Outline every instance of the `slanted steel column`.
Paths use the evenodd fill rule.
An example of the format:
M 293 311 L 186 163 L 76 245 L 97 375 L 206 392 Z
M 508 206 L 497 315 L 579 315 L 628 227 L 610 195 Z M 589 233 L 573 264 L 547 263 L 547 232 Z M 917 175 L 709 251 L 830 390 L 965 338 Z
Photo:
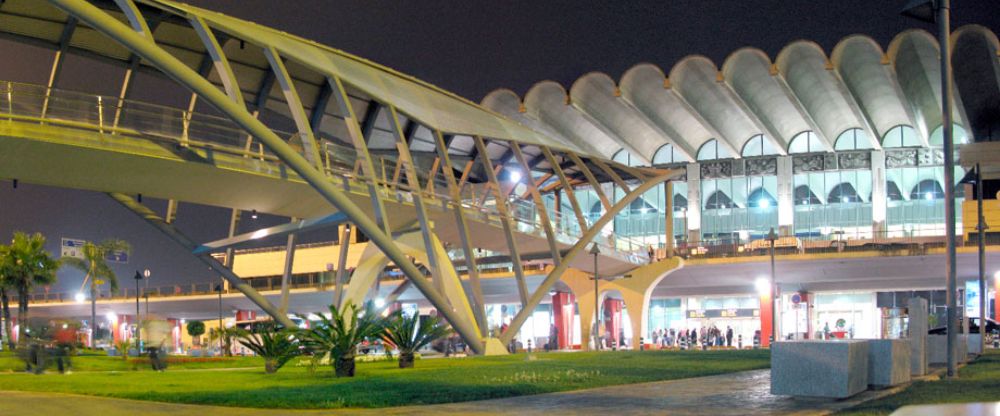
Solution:
M 43 100 L 41 112 L 41 118 L 45 118 L 47 114 L 51 92 L 55 85 L 60 73 L 65 54 L 69 46 L 69 42 L 78 24 L 78 19 L 70 15 L 63 27 L 63 30 L 58 41 L 58 47 L 54 55 L 52 66 L 50 72 L 50 76 L 47 85 L 46 94 Z
M 391 234 L 388 217 L 381 197 L 382 192 L 376 181 L 378 175 L 368 148 L 366 138 L 362 130 L 355 112 L 342 82 L 337 76 L 326 79 L 332 89 L 332 95 L 340 113 L 343 114 L 345 124 L 348 130 L 349 135 L 356 152 L 356 158 L 361 162 L 362 176 L 366 177 L 369 191 L 376 220 L 381 226 L 383 231 L 387 234 Z
M 323 164 L 319 148 L 312 130 L 309 119 L 292 79 L 278 51 L 274 47 L 266 46 L 263 51 L 279 84 L 288 105 L 291 116 L 296 126 L 304 151 L 305 159 L 322 171 Z
M 601 188 L 600 184 L 596 178 L 586 165 L 585 163 L 580 157 L 573 153 L 568 152 L 566 153 L 578 168 L 584 175 L 590 185 L 602 204 L 606 211 L 610 211 L 611 207 L 612 207 L 607 197 Z
M 287 236 L 286 250 L 280 292 L 280 299 L 279 310 L 283 313 L 287 314 L 288 309 L 290 280 L 292 275 L 295 250 L 295 234 L 293 233 Z
M 283 313 L 227 267 L 209 255 L 195 256 L 215 271 L 219 272 L 223 278 L 278 322 L 287 327 L 295 327 L 294 323 Z M 109 195 L 127 209 L 134 213 L 185 249 L 191 253 L 199 246 L 173 226 L 167 223 L 154 212 L 136 201 L 130 196 L 118 193 L 110 193 Z
M 531 167 L 527 162 L 521 149 L 519 144 L 512 141 L 509 145 L 516 159 L 525 171 L 526 184 L 534 202 L 540 218 L 554 264 L 558 265 L 561 261 L 561 256 L 559 248 L 557 244 L 555 232 L 553 228 L 544 202 L 531 173 Z
M 528 297 L 528 292 L 524 276 L 522 260 L 515 240 L 513 226 L 511 222 L 511 216 L 508 208 L 506 199 L 496 175 L 496 172 L 487 152 L 485 144 L 483 140 L 480 136 L 474 136 L 473 141 L 484 166 L 490 186 L 495 191 L 496 207 L 501 221 L 502 227 L 507 243 L 518 290 L 519 296 L 522 306 L 526 304 Z M 527 179 L 531 179 L 529 174 Z
M 351 218 L 362 231 L 404 272 L 465 340 L 474 352 L 483 353 L 484 347 L 475 329 L 447 307 L 447 301 L 426 282 L 419 270 L 394 244 L 391 236 L 379 229 L 378 225 L 342 191 L 329 181 L 325 174 L 318 170 L 265 125 L 234 103 L 206 79 L 200 76 L 180 60 L 141 35 L 134 32 L 110 14 L 83 0 L 49 0 L 52 4 L 121 44 L 181 84 L 195 92 L 229 118 L 255 136 L 281 160 L 334 206 Z M 239 278 L 227 270 L 223 270 L 224 277 L 239 283 Z M 272 305 L 267 313 L 278 312 Z M 283 323 L 289 322 L 285 317 Z
M 624 180 L 609 166 L 605 163 L 599 159 L 595 158 L 591 158 L 590 160 L 610 177 L 614 183 L 622 189 L 626 193 L 630 192 L 630 188 Z
M 505 344 L 510 342 L 528 317 L 540 303 L 543 297 L 548 296 L 548 292 L 568 268 L 573 259 L 584 250 L 600 232 L 616 215 L 644 193 L 663 182 L 668 180 L 675 175 L 663 175 L 651 179 L 641 184 L 622 198 L 607 212 L 596 221 L 592 226 L 563 257 L 563 262 L 556 266 L 539 286 L 519 313 L 515 316 L 505 332 L 500 337 L 501 342 Z
M 552 168 L 561 183 L 562 189 L 566 196 L 569 200 L 579 225 L 581 234 L 585 232 L 588 228 L 585 217 L 579 204 L 579 202 L 575 196 L 575 192 L 562 169 L 554 156 L 548 147 L 540 146 L 543 154 Z
M 463 213 L 461 192 L 454 176 L 454 170 L 443 135 L 437 130 L 432 130 L 439 159 L 442 160 L 444 176 L 446 180 L 452 207 L 466 263 L 473 300 L 473 311 L 479 327 L 481 336 L 487 336 L 488 325 L 485 315 L 485 303 L 481 285 L 475 251 L 471 243 L 471 239 L 467 221 Z

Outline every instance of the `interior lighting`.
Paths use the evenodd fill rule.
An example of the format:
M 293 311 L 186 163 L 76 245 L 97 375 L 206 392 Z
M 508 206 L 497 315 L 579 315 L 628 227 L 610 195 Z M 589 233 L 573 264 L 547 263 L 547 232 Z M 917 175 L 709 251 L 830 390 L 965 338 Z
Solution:
M 932 192 L 926 192 L 925 195 L 925 199 L 928 200 L 933 200 L 934 198 L 934 196 Z
M 767 295 L 771 292 L 770 286 L 769 279 L 765 277 L 758 277 L 755 282 L 755 286 L 757 290 L 760 295 Z
M 79 292 L 75 294 L 74 298 L 76 302 L 81 303 L 85 301 L 86 300 L 86 296 L 81 292 Z
M 517 170 L 513 169 L 509 169 L 508 172 L 508 178 L 510 182 L 516 182 L 514 183 L 520 182 L 521 178 L 521 173 Z
M 257 211 L 256 210 L 252 210 L 251 217 L 252 219 L 256 220 L 258 217 Z
M 850 198 L 847 196 L 843 196 L 841 199 L 842 203 L 848 203 L 850 202 Z
M 385 306 L 385 301 L 384 299 L 380 297 L 375 299 L 374 304 L 377 308 L 381 308 Z
M 763 198 L 758 201 L 758 207 L 763 208 L 768 208 L 770 205 L 770 201 L 766 199 Z
M 106 317 L 108 321 L 113 322 L 117 321 L 117 316 L 115 312 L 113 311 L 109 311 L 106 313 Z

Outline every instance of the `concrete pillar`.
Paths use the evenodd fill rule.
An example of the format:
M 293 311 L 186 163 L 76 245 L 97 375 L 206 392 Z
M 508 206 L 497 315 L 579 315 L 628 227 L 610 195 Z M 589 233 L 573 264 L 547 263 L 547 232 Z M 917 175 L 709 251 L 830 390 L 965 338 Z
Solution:
M 759 293 L 760 308 L 760 312 L 759 316 L 760 320 L 761 336 L 761 347 L 770 347 L 770 337 L 772 334 L 772 323 L 773 305 L 771 293 Z
M 622 342 L 620 335 L 622 330 L 622 313 L 623 301 L 620 299 L 606 298 L 602 307 L 604 314 L 603 318 L 605 329 L 608 335 L 608 339 L 611 343 L 611 348 L 617 348 Z
M 1000 320 L 1000 318 L 998 318 L 998 314 L 1000 314 L 1000 278 L 994 277 L 994 309 L 993 320 Z
M 909 299 L 908 305 L 908 327 L 910 344 L 911 358 L 910 366 L 912 376 L 922 376 L 926 374 L 928 370 L 927 345 L 928 335 L 928 300 L 917 297 Z
M 700 242 L 701 214 L 701 200 L 700 177 L 700 163 L 691 163 L 686 165 L 688 190 L 687 195 L 688 202 L 685 214 L 687 227 L 688 242 Z
M 673 181 L 668 181 L 664 183 L 664 199 L 665 227 L 664 231 L 665 239 L 665 243 L 664 247 L 665 251 L 665 256 L 668 258 L 673 257 L 674 253 L 674 225 L 673 227 L 674 214 L 672 197 L 673 193 Z
M 873 237 L 885 237 L 887 213 L 886 165 L 885 160 L 885 152 L 880 150 L 871 151 L 872 192 L 871 200 L 872 212 L 872 227 Z
M 794 235 L 794 192 L 792 156 L 777 156 L 777 191 L 778 229 L 779 235 L 784 236 Z
M 564 292 L 557 292 L 552 298 L 552 303 L 554 322 L 557 332 L 559 349 L 566 349 L 571 346 L 574 315 L 574 309 L 575 298 L 572 293 Z

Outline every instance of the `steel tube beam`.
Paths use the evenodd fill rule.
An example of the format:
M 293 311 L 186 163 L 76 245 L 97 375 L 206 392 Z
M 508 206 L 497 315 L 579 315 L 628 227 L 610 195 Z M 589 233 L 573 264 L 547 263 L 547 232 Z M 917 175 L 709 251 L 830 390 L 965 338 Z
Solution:
M 286 327 L 296 327 L 290 319 L 247 283 L 219 261 L 207 254 L 196 257 L 214 270 L 220 273 L 224 279 L 277 321 Z M 136 201 L 130 196 L 118 193 L 110 193 L 109 196 L 130 211 L 134 213 L 185 249 L 192 251 L 198 245 L 191 240 L 173 226 L 167 223 L 154 212 Z
M 283 314 L 287 314 L 288 310 L 289 294 L 289 285 L 292 274 L 294 261 L 295 249 L 295 233 L 291 233 L 287 235 L 286 252 L 281 283 L 279 309 Z
M 612 206 L 610 202 L 600 186 L 600 184 L 596 178 L 586 165 L 582 158 L 572 153 L 567 153 L 567 154 L 584 176 L 591 186 L 593 190 L 598 196 L 599 199 L 606 211 L 610 211 Z
M 544 202 L 536 184 L 531 174 L 531 167 L 525 157 L 519 144 L 511 141 L 509 145 L 516 159 L 525 171 L 526 184 L 534 202 L 541 222 L 554 264 L 558 265 L 561 261 L 561 257 L 555 234 Z
M 643 183 L 627 194 L 593 224 L 581 237 L 574 246 L 563 255 L 563 262 L 558 265 L 550 272 L 532 295 L 519 313 L 515 316 L 505 332 L 500 337 L 501 342 L 505 345 L 510 342 L 528 317 L 534 310 L 552 287 L 561 277 L 575 257 L 585 250 L 587 246 L 616 215 L 644 193 L 656 186 L 674 177 L 676 175 L 664 175 L 652 178 L 648 181 Z
M 566 196 L 569 200 L 580 229 L 581 234 L 588 229 L 586 220 L 578 201 L 575 196 L 575 193 L 563 170 L 548 147 L 541 146 L 542 152 L 558 178 L 564 192 Z
M 335 285 L 334 300 L 333 305 L 339 308 L 342 301 L 343 287 L 347 273 L 346 267 L 347 263 L 347 257 L 349 252 L 351 235 L 352 229 L 349 224 L 345 224 L 341 231 L 340 240 L 340 247 L 337 267 L 335 277 L 336 280 Z
M 220 111 L 260 140 L 294 171 L 335 207 L 346 214 L 404 272 L 465 340 L 475 353 L 483 353 L 484 347 L 475 330 L 457 318 L 456 313 L 448 307 L 447 301 L 433 289 L 416 266 L 395 246 L 391 237 L 386 233 L 326 177 L 266 126 L 234 103 L 207 80 L 201 77 L 182 62 L 149 40 L 131 30 L 115 18 L 88 2 L 81 0 L 50 0 L 52 4 L 118 42 L 141 57 L 173 79 L 197 93 Z M 227 279 L 245 285 L 232 271 L 224 270 L 223 274 Z M 277 310 L 268 302 L 266 312 L 277 314 Z M 279 315 L 285 325 L 290 327 L 291 321 Z M 249 290 L 247 297 L 259 296 L 255 291 Z M 189 249 L 193 250 L 195 245 L 190 243 Z
M 333 214 L 313 219 L 301 220 L 296 220 L 289 223 L 262 229 L 249 233 L 242 234 L 228 238 L 202 244 L 195 249 L 193 254 L 198 255 L 221 251 L 240 246 L 240 245 L 265 238 L 283 236 L 288 234 L 305 232 L 339 225 L 348 222 L 347 216 L 340 212 Z

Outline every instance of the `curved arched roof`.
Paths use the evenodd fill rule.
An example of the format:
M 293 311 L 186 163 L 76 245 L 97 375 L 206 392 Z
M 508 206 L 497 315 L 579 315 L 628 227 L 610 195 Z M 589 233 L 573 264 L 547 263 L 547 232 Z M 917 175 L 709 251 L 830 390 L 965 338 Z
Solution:
M 845 130 L 858 128 L 874 139 L 872 145 L 878 149 L 882 137 L 895 126 L 912 125 L 925 147 L 931 132 L 941 123 L 939 49 L 935 38 L 923 30 L 907 30 L 897 35 L 885 49 L 866 35 L 852 35 L 841 40 L 829 54 L 813 41 L 797 41 L 785 46 L 773 60 L 759 48 L 742 48 L 730 54 L 720 68 L 708 58 L 694 55 L 681 59 L 668 72 L 651 63 L 639 63 L 624 73 L 618 83 L 603 73 L 589 73 L 574 82 L 569 95 L 551 80 L 535 85 L 524 98 L 524 123 L 535 128 L 554 126 L 572 143 L 596 143 L 605 158 L 623 148 L 638 159 L 649 161 L 661 145 L 670 144 L 693 159 L 698 149 L 714 138 L 737 157 L 747 140 L 762 133 L 782 152 L 786 152 L 793 137 L 805 131 L 812 131 L 829 152 Z M 1000 45 L 995 34 L 984 26 L 968 25 L 953 32 L 956 123 L 967 127 L 977 141 L 1000 130 Z M 503 105 L 489 95 L 481 104 L 497 111 L 520 105 L 507 89 Z M 549 100 L 538 99 L 540 88 L 554 94 Z

